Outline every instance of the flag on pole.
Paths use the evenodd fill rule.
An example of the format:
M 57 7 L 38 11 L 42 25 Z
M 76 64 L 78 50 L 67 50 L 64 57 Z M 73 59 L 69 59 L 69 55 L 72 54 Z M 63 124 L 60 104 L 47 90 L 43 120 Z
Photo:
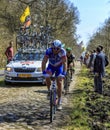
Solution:
M 21 23 L 24 23 L 26 18 L 26 17 L 30 15 L 30 10 L 29 6 L 27 6 L 20 18 Z

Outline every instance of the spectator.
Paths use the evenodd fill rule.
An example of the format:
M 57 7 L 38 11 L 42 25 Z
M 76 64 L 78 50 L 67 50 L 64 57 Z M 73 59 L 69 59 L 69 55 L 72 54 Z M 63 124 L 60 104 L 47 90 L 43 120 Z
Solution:
M 105 55 L 105 53 L 103 51 L 103 46 L 101 45 L 98 46 L 101 48 L 101 54 L 102 52 L 105 56 L 105 67 L 108 66 L 109 63 L 107 55 Z
M 89 61 L 88 68 L 90 68 L 90 72 L 93 72 L 94 65 L 94 61 L 96 56 L 96 50 L 92 50 L 94 51 L 91 51 L 90 60 Z
M 80 63 L 82 67 L 83 61 L 84 59 L 82 55 L 80 57 Z
M 105 55 L 101 52 L 101 48 L 99 47 L 98 46 L 96 50 L 97 52 L 96 57 L 94 63 L 94 75 L 95 73 L 94 80 L 94 91 L 100 94 L 104 93 L 103 92 L 102 77 L 104 77 L 105 71 Z
M 11 41 L 10 40 L 9 45 L 6 50 L 5 53 L 5 54 L 7 58 L 7 65 L 12 59 L 14 54 L 13 51 L 13 41 Z
M 84 58 L 84 63 L 87 67 L 90 59 L 90 56 L 88 52 L 86 52 Z

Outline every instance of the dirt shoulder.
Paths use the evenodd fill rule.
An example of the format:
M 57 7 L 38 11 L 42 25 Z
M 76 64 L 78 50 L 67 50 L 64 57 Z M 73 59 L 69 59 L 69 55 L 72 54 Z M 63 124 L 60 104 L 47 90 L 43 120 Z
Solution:
M 71 113 L 71 106 L 72 108 L 71 99 L 72 101 L 71 97 L 74 90 L 74 86 L 76 82 L 77 76 L 80 70 L 80 66 L 79 62 L 76 62 L 76 69 L 74 77 L 74 79 L 71 83 L 70 89 L 70 93 L 67 95 L 63 95 L 63 110 L 61 111 L 57 111 L 55 115 L 55 119 L 52 124 L 51 122 L 50 124 L 49 117 L 49 102 L 46 98 L 47 92 L 46 86 L 28 84 L 26 85 L 21 85 L 5 86 L 3 83 L 0 87 L 0 130 L 64 130 L 64 127 L 68 125 L 68 121 L 70 120 L 69 114 Z

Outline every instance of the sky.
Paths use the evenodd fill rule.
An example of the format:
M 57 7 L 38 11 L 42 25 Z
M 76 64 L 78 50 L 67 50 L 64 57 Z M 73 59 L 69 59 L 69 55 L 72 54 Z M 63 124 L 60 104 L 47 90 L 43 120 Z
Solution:
M 85 46 L 87 45 L 87 41 L 88 41 L 90 36 L 92 36 L 92 34 L 96 32 L 96 31 L 99 27 L 103 26 L 104 23 L 107 18 L 110 17 L 110 2 L 109 2 L 110 0 L 70 0 L 73 4 L 74 2 L 74 6 L 77 7 L 77 8 L 79 12 L 79 16 L 80 22 L 78 26 L 77 24 L 77 34 L 78 34 L 82 37 L 78 40 L 81 41 L 83 41 Z

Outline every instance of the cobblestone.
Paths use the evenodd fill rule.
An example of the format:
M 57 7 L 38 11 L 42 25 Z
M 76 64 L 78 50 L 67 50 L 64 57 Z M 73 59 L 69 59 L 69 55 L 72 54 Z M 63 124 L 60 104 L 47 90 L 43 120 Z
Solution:
M 70 89 L 70 93 L 69 94 L 65 96 L 63 94 L 63 110 L 61 111 L 57 111 L 55 115 L 55 120 L 51 123 L 50 124 L 49 117 L 49 102 L 46 98 L 47 93 L 47 89 L 46 86 L 36 85 L 35 84 L 19 85 L 6 86 L 4 85 L 0 86 L 0 130 L 64 130 L 63 127 L 64 126 L 68 125 L 67 123 L 70 119 L 69 120 L 69 115 L 71 111 L 71 97 L 73 90 L 74 92 L 74 87 L 77 76 L 78 71 L 79 73 L 80 68 L 80 64 L 77 63 L 76 68 L 77 66 L 75 74 L 74 79 L 71 83 Z

